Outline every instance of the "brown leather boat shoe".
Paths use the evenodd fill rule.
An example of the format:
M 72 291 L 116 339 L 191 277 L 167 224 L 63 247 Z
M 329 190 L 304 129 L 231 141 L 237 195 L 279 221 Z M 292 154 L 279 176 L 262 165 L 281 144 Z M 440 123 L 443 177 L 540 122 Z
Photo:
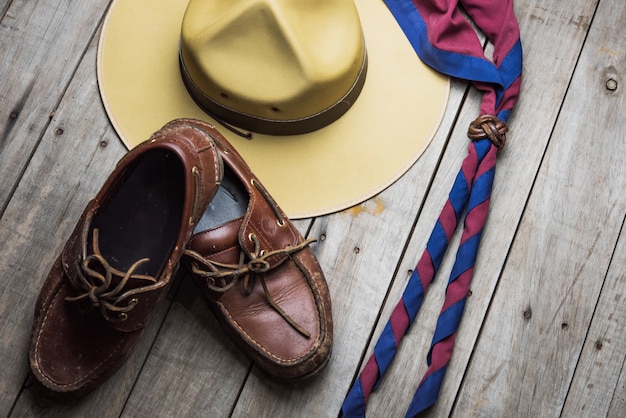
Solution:
M 282 380 L 298 380 L 313 375 L 323 368 L 330 357 L 332 342 L 332 318 L 329 292 L 323 273 L 309 245 L 314 240 L 305 240 L 272 198 L 234 148 L 208 124 L 198 121 L 187 121 L 211 132 L 224 165 L 224 175 L 221 185 L 202 218 L 189 244 L 184 259 L 223 326 L 247 354 L 267 373 Z
M 164 297 L 195 227 L 216 191 L 222 175 L 222 166 L 214 144 L 207 132 L 183 121 L 172 121 L 122 158 L 95 198 L 87 206 L 62 252 L 50 270 L 37 301 L 29 357 L 30 366 L 36 384 L 48 397 L 67 398 L 79 396 L 96 388 L 122 364 L 135 344 L 158 302 Z

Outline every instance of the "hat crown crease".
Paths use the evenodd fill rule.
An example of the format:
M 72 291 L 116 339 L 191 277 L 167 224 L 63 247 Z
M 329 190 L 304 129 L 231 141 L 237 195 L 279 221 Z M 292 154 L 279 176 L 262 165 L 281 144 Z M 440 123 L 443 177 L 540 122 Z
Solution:
M 219 119 L 242 130 L 254 132 L 254 141 L 244 139 L 222 127 L 218 127 L 267 186 L 290 218 L 306 218 L 330 213 L 350 207 L 375 195 L 397 180 L 418 158 L 432 139 L 446 109 L 449 86 L 449 78 L 440 76 L 421 62 L 384 2 L 377 0 L 313 0 L 292 0 L 312 21 L 317 13 L 326 13 L 326 20 L 342 20 L 343 8 L 356 7 L 367 49 L 367 70 L 362 91 L 346 98 L 348 110 L 325 124 L 311 118 L 301 121 L 269 121 L 265 132 L 258 127 L 263 121 L 252 120 L 249 127 L 243 124 L 243 116 L 202 100 L 202 91 L 192 89 L 193 78 L 185 76 L 182 58 L 181 26 L 189 0 L 115 0 L 111 4 L 103 25 L 98 47 L 97 72 L 102 101 L 113 126 L 127 148 L 134 147 L 165 122 L 183 116 L 220 124 Z M 249 0 L 192 0 L 204 28 L 226 12 L 250 4 Z M 327 34 L 340 41 L 332 28 Z M 330 115 L 334 118 L 334 111 L 326 111 L 321 116 Z M 291 133 L 282 130 L 288 126 Z
M 362 67 L 365 51 L 358 14 L 353 2 L 343 2 L 343 7 L 336 7 L 340 2 L 307 2 L 305 6 L 272 0 L 238 1 L 227 7 L 221 1 L 208 3 L 203 0 L 192 0 L 188 6 L 182 26 L 182 56 L 191 78 L 208 97 L 226 107 L 242 113 L 272 120 L 297 120 L 317 114 L 334 105 L 351 89 Z

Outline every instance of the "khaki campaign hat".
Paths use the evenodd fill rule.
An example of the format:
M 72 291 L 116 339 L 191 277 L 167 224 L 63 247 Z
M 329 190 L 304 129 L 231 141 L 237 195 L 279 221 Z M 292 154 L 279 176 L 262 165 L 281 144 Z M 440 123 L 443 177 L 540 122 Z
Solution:
M 213 124 L 235 147 L 289 217 L 296 219 L 323 215 L 351 207 L 379 193 L 403 175 L 422 154 L 439 126 L 448 97 L 449 80 L 422 63 L 382 0 L 114 0 L 108 12 L 100 38 L 97 65 L 99 86 L 104 106 L 113 126 L 126 146 L 133 148 L 170 120 L 178 118 L 197 118 Z

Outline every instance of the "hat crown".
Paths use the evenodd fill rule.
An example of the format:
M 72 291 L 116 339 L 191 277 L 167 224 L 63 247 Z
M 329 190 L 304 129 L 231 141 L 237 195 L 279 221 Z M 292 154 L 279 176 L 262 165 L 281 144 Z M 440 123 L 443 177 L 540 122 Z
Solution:
M 186 10 L 181 29 L 181 57 L 186 71 L 193 82 L 210 100 L 236 112 L 263 119 L 285 121 L 305 119 L 322 112 L 336 104 L 352 90 L 364 67 L 365 48 L 358 14 L 353 0 L 191 0 Z
M 384 2 L 380 0 L 356 0 L 353 4 L 346 0 L 293 0 L 306 18 L 305 23 L 319 24 L 314 9 L 323 15 L 322 25 L 330 25 L 334 18 L 344 21 L 342 9 L 356 6 L 367 50 L 367 72 L 362 89 L 347 112 L 337 120 L 311 133 L 278 134 L 249 129 L 255 135 L 242 137 L 243 126 L 233 130 L 233 124 L 204 105 L 191 87 L 193 81 L 185 71 L 182 55 L 181 25 L 190 0 L 114 0 L 103 24 L 98 50 L 98 82 L 104 106 L 115 129 L 126 146 L 132 148 L 166 122 L 181 117 L 200 119 L 215 124 L 272 194 L 291 218 L 306 218 L 326 214 L 351 207 L 379 193 L 409 169 L 431 140 L 446 108 L 449 79 L 434 72 L 422 62 Z M 201 17 L 200 28 L 207 27 L 227 12 L 256 3 L 242 0 L 193 0 L 194 15 Z M 346 96 L 340 103 L 349 103 L 353 96 Z M 343 36 L 333 35 L 336 42 L 342 41 Z M 296 26 L 296 30 L 304 31 L 308 26 Z M 279 122 L 280 126 L 293 124 Z

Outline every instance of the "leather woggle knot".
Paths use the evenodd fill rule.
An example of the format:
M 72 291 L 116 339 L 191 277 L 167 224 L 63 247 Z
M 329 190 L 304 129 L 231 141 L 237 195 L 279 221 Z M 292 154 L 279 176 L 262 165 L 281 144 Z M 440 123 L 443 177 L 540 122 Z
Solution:
M 468 137 L 474 141 L 485 139 L 489 139 L 500 151 L 504 146 L 506 141 L 506 134 L 509 129 L 506 123 L 495 116 L 486 114 L 481 116 L 472 122 L 470 124 L 468 131 Z

